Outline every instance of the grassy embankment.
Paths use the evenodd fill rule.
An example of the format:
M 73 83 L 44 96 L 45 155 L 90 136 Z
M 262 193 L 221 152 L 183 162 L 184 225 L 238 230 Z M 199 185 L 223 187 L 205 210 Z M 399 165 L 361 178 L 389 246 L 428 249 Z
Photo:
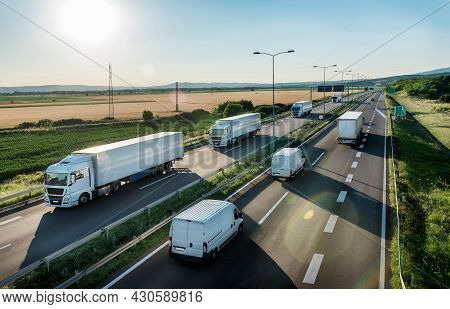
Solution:
M 224 173 L 220 172 L 198 184 L 184 191 L 180 194 L 156 206 L 148 213 L 144 213 L 128 221 L 109 232 L 109 237 L 101 236 L 68 253 L 50 264 L 50 273 L 44 267 L 31 273 L 14 283 L 11 287 L 20 288 L 33 288 L 53 287 L 69 278 L 78 270 L 84 269 L 144 232 L 209 191 L 234 178 L 240 176 L 211 197 L 216 198 L 223 198 L 254 177 L 268 166 L 271 161 L 263 158 L 270 158 L 272 148 L 268 147 L 225 169 Z M 79 287 L 97 287 L 110 276 L 143 254 L 150 248 L 162 243 L 168 234 L 168 226 L 165 227 L 141 241 L 136 245 L 109 262 L 86 277 L 80 282 Z M 307 137 L 321 129 L 350 107 L 342 106 L 332 112 L 325 121 L 314 121 L 303 127 L 287 137 L 282 138 L 277 141 L 276 148 L 282 147 L 290 140 L 298 144 Z
M 450 286 L 450 192 L 448 183 L 450 179 L 450 163 L 448 151 L 439 145 L 425 128 L 429 124 L 435 121 L 422 123 L 426 126 L 424 127 L 409 113 L 406 117 L 395 120 L 392 130 L 392 134 L 394 138 L 394 152 L 396 153 L 397 185 L 400 215 L 400 232 L 403 275 L 407 288 L 433 288 Z M 401 288 L 398 272 L 398 251 L 397 242 L 393 241 L 391 251 L 392 256 L 391 266 L 393 273 L 391 285 L 396 288 Z M 387 95 L 387 106 L 391 107 L 397 104 L 395 100 Z M 391 205 L 395 205 L 392 183 L 391 184 Z M 397 239 L 396 221 L 393 230 L 393 239 Z

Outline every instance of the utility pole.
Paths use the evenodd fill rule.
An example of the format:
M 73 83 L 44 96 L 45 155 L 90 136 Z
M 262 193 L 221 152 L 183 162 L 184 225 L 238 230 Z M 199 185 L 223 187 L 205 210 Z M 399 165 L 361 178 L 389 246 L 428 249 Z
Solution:
M 113 89 L 112 74 L 112 70 L 111 63 L 109 63 L 109 81 L 108 94 L 109 112 L 109 117 L 110 119 L 114 119 L 114 104 L 113 99 L 114 101 Z
M 178 94 L 179 88 L 178 82 L 176 82 L 176 112 L 179 112 L 178 98 Z

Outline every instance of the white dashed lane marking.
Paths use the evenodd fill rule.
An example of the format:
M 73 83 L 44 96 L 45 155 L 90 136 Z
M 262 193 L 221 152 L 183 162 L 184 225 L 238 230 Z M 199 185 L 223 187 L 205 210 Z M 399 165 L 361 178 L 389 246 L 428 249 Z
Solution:
M 351 168 L 356 169 L 358 165 L 358 162 L 353 162 L 351 166 Z
M 356 154 L 356 158 L 360 158 L 362 153 L 361 152 L 357 152 Z
M 350 183 L 351 182 L 353 178 L 353 174 L 348 174 L 348 175 L 345 180 L 346 183 Z
M 330 215 L 329 219 L 325 227 L 324 232 L 327 233 L 333 233 L 338 217 L 339 216 L 334 215 Z
M 324 256 L 323 254 L 314 254 L 307 271 L 303 280 L 303 283 L 310 284 L 314 284 L 320 268 L 321 264 L 323 260 Z
M 338 203 L 343 203 L 345 200 L 347 193 L 347 191 L 341 191 L 336 201 Z

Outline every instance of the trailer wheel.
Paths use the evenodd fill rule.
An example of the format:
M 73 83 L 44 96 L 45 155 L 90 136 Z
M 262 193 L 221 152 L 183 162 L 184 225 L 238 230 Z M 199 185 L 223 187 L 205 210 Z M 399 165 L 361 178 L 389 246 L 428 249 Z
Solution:
M 83 193 L 79 198 L 79 205 L 82 206 L 86 206 L 88 204 L 89 200 L 89 195 L 87 193 Z
M 117 192 L 120 188 L 121 184 L 120 181 L 116 181 L 111 184 L 111 189 L 113 193 Z

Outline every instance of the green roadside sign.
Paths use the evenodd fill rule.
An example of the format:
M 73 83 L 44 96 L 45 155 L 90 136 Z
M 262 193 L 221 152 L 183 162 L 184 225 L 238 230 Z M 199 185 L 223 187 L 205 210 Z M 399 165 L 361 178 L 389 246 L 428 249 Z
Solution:
M 388 94 L 394 94 L 395 93 L 395 89 L 390 87 L 387 89 Z
M 399 106 L 394 106 L 394 116 L 401 117 L 407 116 L 406 115 L 406 110 L 404 106 L 398 105 Z

